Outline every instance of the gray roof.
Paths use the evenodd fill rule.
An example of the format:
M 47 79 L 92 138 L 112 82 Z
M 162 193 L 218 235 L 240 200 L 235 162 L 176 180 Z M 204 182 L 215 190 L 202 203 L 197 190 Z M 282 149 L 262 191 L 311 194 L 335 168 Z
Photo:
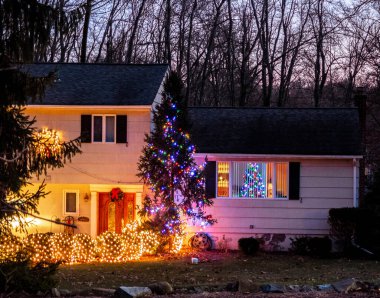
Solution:
M 320 155 L 361 155 L 359 119 L 357 109 L 349 108 L 228 108 L 190 108 L 188 112 L 192 140 L 200 153 L 226 153 L 259 154 Z
M 33 104 L 60 105 L 151 105 L 157 93 L 169 66 L 160 64 L 137 65 L 119 64 L 90 64 L 68 63 L 42 63 L 40 64 L 30 64 L 22 66 L 22 69 L 34 76 L 45 76 L 50 72 L 55 71 L 58 78 L 52 85 L 48 86 L 42 102 L 37 101 Z

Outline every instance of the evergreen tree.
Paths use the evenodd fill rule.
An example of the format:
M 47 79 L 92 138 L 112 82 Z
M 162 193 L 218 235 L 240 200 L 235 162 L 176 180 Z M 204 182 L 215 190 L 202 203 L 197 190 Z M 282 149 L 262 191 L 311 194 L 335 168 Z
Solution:
M 147 224 L 157 229 L 164 236 L 169 236 L 181 233 L 181 215 L 198 221 L 202 224 L 212 224 L 216 221 L 210 215 L 206 215 L 203 207 L 212 205 L 212 201 L 206 198 L 205 193 L 204 165 L 198 166 L 192 158 L 196 148 L 191 142 L 190 137 L 186 130 L 185 108 L 182 93 L 183 84 L 178 74 L 171 72 L 165 83 L 162 101 L 154 111 L 153 122 L 155 127 L 153 132 L 146 136 L 144 148 L 138 164 L 139 177 L 150 186 L 151 194 L 145 197 L 140 214 L 148 217 Z M 175 195 L 180 194 L 181 200 L 175 200 Z
M 29 100 L 34 101 L 42 98 L 47 85 L 54 80 L 54 74 L 39 78 L 33 77 L 22 71 L 20 62 L 32 62 L 35 47 L 46 47 L 51 27 L 46 25 L 47 17 L 54 15 L 54 9 L 48 5 L 42 4 L 35 0 L 5 0 L 0 2 L 0 125 L 0 235 L 12 234 L 12 222 L 18 219 L 20 229 L 24 231 L 25 225 L 22 220 L 28 213 L 37 213 L 37 205 L 40 198 L 46 196 L 45 183 L 41 183 L 37 191 L 33 193 L 25 189 L 31 177 L 40 175 L 50 168 L 62 167 L 66 161 L 71 159 L 75 154 L 80 152 L 80 138 L 62 143 L 54 132 L 48 130 L 41 132 L 35 126 L 36 121 L 25 114 L 24 109 Z

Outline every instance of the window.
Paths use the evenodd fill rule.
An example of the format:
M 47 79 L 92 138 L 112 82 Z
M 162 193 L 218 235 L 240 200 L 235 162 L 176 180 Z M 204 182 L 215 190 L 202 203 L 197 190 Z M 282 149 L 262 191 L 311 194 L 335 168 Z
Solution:
M 274 199 L 283 198 L 288 198 L 288 163 L 282 162 L 217 162 L 217 197 L 250 198 Z
M 217 196 L 220 197 L 229 197 L 229 162 L 219 162 L 218 165 L 218 171 L 217 190 Z
M 81 143 L 89 143 L 93 142 L 98 143 L 110 143 L 127 144 L 127 115 L 81 115 Z
M 115 143 L 115 137 L 116 123 L 115 118 L 117 118 L 113 115 L 93 115 L 92 119 L 93 119 L 92 123 L 93 129 L 92 141 L 94 142 L 107 143 Z
M 75 190 L 64 190 L 64 214 L 67 215 L 78 215 L 79 213 L 79 191 Z

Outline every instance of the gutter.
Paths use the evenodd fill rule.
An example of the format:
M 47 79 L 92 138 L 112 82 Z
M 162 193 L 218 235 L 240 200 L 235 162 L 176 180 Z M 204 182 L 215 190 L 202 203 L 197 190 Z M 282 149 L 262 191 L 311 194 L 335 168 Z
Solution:
M 357 193 L 357 161 L 355 157 L 353 160 L 353 207 L 357 208 L 358 206 L 359 208 Z
M 27 105 L 26 109 L 39 109 L 37 110 L 46 109 L 55 109 L 59 110 L 63 109 L 68 110 L 84 110 L 82 109 L 100 110 L 114 109 L 123 110 L 149 110 L 151 109 L 151 105 L 124 105 L 126 106 L 118 105 L 36 105 L 32 104 L 34 105 Z
M 288 154 L 241 154 L 231 153 L 233 154 L 227 153 L 195 153 L 193 157 L 203 157 L 207 156 L 208 160 L 220 160 L 227 159 L 225 160 L 236 159 L 244 159 L 251 158 L 264 160 L 262 159 L 322 159 L 342 159 L 340 160 L 347 159 L 361 159 L 364 157 L 361 155 L 310 155 Z

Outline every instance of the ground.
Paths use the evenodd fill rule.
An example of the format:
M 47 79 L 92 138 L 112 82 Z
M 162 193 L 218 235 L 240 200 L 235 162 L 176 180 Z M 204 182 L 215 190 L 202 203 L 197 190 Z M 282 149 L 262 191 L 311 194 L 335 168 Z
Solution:
M 330 283 L 340 280 L 354 277 L 364 281 L 380 284 L 380 263 L 375 260 L 352 260 L 345 258 L 337 258 L 321 259 L 285 254 L 277 254 L 261 253 L 253 257 L 242 256 L 239 252 L 220 252 L 216 251 L 206 252 L 187 251 L 176 256 L 157 256 L 145 257 L 139 261 L 117 264 L 104 264 L 100 263 L 72 265 L 62 265 L 58 271 L 59 289 L 69 289 L 84 293 L 93 288 L 116 288 L 120 286 L 145 286 L 156 281 L 167 281 L 172 284 L 178 294 L 170 296 L 174 298 L 187 297 L 301 297 L 341 297 L 342 294 L 329 293 L 295 294 L 288 295 L 268 294 L 252 294 L 246 295 L 231 292 L 219 293 L 210 293 L 218 288 L 242 279 L 250 279 L 256 284 L 274 283 L 288 285 L 316 285 Z M 191 264 L 191 257 L 196 257 L 200 260 L 199 264 Z M 366 294 L 357 293 L 352 297 L 370 297 Z M 192 291 L 196 294 L 189 295 Z

